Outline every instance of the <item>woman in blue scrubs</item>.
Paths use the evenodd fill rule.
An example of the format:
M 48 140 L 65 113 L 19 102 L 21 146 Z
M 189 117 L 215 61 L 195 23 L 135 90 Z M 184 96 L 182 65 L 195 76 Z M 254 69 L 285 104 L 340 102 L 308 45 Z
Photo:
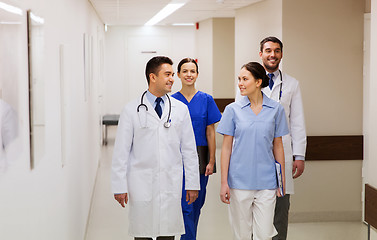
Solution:
M 282 169 L 283 189 L 285 189 L 284 153 L 282 140 L 282 136 L 289 133 L 284 110 L 280 104 L 270 99 L 263 94 L 261 88 L 268 86 L 269 80 L 263 67 L 258 62 L 249 62 L 242 67 L 238 78 L 238 85 L 242 98 L 238 101 L 227 106 L 217 129 L 219 133 L 224 135 L 221 153 L 221 184 L 220 197 L 223 202 L 229 205 L 229 217 L 236 240 L 250 240 L 252 235 L 254 240 L 265 240 L 270 239 L 277 234 L 273 224 L 276 195 L 281 196 L 280 191 L 278 191 L 275 160 L 281 164 Z
M 197 228 L 199 219 L 200 211 L 205 202 L 206 188 L 209 176 L 216 171 L 215 160 L 216 145 L 215 138 L 215 129 L 214 124 L 221 120 L 221 114 L 212 96 L 203 92 L 199 91 L 194 87 L 198 76 L 198 66 L 195 60 L 190 58 L 183 58 L 178 65 L 177 74 L 182 83 L 182 89 L 171 96 L 186 104 L 189 110 L 195 137 L 199 159 L 200 177 L 200 188 L 199 195 L 196 201 L 189 206 L 185 198 L 186 194 L 185 187 L 183 184 L 182 197 L 182 208 L 185 226 L 185 234 L 181 236 L 181 240 L 196 240 Z

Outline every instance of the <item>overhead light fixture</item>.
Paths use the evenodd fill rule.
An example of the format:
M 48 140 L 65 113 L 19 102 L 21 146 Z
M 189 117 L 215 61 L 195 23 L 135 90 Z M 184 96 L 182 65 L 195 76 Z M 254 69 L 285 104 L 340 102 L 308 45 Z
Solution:
M 154 16 L 146 23 L 144 24 L 147 26 L 151 26 L 156 24 L 162 20 L 167 17 L 180 8 L 184 5 L 185 5 L 185 1 L 184 3 L 170 3 L 167 5 Z
M 19 15 L 23 15 L 22 11 L 21 9 L 7 4 L 2 2 L 0 2 L 0 9 L 2 9 L 11 13 Z
M 171 25 L 176 26 L 195 26 L 195 23 L 174 23 Z

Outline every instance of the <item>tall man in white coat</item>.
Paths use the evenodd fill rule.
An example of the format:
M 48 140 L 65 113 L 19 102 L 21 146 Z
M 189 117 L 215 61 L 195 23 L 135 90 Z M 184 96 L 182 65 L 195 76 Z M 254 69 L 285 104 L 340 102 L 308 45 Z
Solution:
M 199 167 L 194 134 L 188 109 L 186 105 L 175 99 L 168 96 L 174 82 L 173 62 L 167 57 L 160 56 L 151 58 L 146 66 L 146 76 L 148 84 L 148 90 L 141 94 L 141 98 L 135 100 L 127 104 L 121 113 L 116 137 L 112 162 L 112 188 L 115 198 L 122 206 L 129 205 L 129 234 L 138 240 L 146 240 L 154 238 L 158 240 L 174 240 L 174 236 L 184 234 L 184 225 L 181 207 L 183 168 L 185 172 L 185 185 L 187 192 L 186 199 L 190 204 L 196 200 L 200 188 L 199 177 Z
M 303 107 L 299 83 L 296 79 L 280 71 L 279 65 L 283 55 L 283 44 L 277 37 L 267 37 L 260 42 L 260 56 L 263 64 L 270 79 L 269 85 L 262 90 L 266 96 L 278 102 L 284 107 L 290 132 L 290 134 L 283 137 L 283 143 L 285 156 L 286 182 L 286 195 L 282 198 L 277 198 L 275 210 L 274 225 L 279 234 L 272 239 L 275 240 L 285 240 L 287 236 L 288 222 L 288 216 L 290 204 L 290 194 L 294 194 L 294 188 L 293 179 L 298 177 L 303 173 L 305 165 L 306 141 L 306 134 Z

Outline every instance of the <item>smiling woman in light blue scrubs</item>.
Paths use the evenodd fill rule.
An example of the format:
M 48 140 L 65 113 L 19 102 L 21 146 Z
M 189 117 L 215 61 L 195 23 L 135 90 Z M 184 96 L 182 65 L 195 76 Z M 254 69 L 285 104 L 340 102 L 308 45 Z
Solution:
M 273 225 L 273 220 L 276 197 L 281 195 L 277 188 L 277 181 L 275 160 L 282 165 L 283 189 L 285 189 L 284 152 L 281 138 L 289 132 L 283 107 L 278 103 L 268 98 L 261 92 L 261 88 L 268 86 L 268 78 L 263 67 L 258 62 L 249 62 L 242 67 L 238 79 L 238 85 L 242 98 L 238 101 L 227 106 L 217 129 L 219 133 L 224 135 L 221 156 L 221 184 L 220 197 L 223 202 L 229 204 L 229 215 L 235 238 L 239 240 L 250 240 L 252 235 L 254 240 L 265 240 L 270 239 L 277 233 Z

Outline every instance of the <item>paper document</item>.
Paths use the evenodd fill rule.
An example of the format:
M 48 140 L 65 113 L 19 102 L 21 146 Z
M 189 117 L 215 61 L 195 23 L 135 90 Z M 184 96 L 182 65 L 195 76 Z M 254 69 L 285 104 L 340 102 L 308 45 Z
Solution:
M 281 164 L 279 162 L 275 161 L 276 168 L 276 172 L 278 188 L 281 194 L 281 196 L 284 196 L 283 182 L 282 173 Z

